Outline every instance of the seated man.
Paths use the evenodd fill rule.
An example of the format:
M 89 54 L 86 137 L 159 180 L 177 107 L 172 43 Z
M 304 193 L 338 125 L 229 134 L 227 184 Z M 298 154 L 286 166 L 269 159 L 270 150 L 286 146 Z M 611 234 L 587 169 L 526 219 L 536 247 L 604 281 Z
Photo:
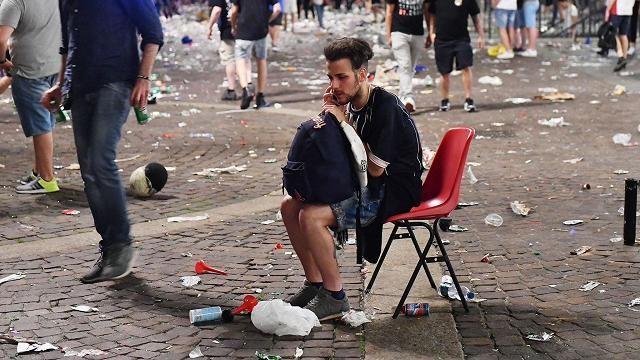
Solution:
M 421 191 L 422 155 L 420 139 L 414 122 L 402 103 L 397 97 L 381 88 L 370 85 L 367 80 L 368 62 L 373 56 L 372 48 L 365 41 L 353 38 L 341 38 L 328 45 L 324 50 L 330 86 L 323 107 L 324 112 L 330 112 L 340 121 L 346 121 L 355 128 L 367 149 L 369 185 L 363 195 L 360 222 L 363 227 L 363 247 L 358 249 L 367 261 L 376 262 L 380 252 L 382 225 L 389 216 L 406 211 L 419 203 Z M 305 307 L 312 311 L 322 320 L 334 318 L 349 310 L 349 303 L 344 291 L 337 262 L 334 241 L 329 228 L 337 232 L 355 228 L 357 200 L 355 196 L 336 204 L 306 204 L 288 196 L 282 201 L 281 212 L 290 240 L 302 264 L 306 279 L 300 291 L 287 300 L 291 305 Z

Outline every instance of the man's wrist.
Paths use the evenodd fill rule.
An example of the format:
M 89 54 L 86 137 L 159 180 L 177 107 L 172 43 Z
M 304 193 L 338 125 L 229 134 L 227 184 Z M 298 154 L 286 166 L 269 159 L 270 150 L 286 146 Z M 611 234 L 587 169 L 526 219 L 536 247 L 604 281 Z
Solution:
M 151 81 L 150 76 L 148 76 L 140 74 L 141 75 L 137 75 L 137 79 L 145 80 L 150 81 Z

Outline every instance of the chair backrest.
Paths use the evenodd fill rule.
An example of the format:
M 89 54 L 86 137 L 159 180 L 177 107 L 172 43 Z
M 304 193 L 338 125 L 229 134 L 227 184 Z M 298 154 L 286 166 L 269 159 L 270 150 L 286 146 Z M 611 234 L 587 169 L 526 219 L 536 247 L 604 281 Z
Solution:
M 471 128 L 452 128 L 446 132 L 438 148 L 432 164 L 423 185 L 421 202 L 429 207 L 443 206 L 442 213 L 449 213 L 455 209 L 458 204 L 461 179 L 465 168 L 467 155 L 472 141 L 475 134 L 475 130 Z

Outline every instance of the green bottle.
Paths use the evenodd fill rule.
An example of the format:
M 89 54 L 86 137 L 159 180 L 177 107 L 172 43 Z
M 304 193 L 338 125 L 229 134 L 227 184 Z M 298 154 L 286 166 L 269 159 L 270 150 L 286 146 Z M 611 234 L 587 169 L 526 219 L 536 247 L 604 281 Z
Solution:
M 138 123 L 138 124 L 143 125 L 150 121 L 151 117 L 148 112 L 146 108 L 147 107 L 137 108 L 139 107 L 134 107 L 135 116 Z
M 56 117 L 56 123 L 60 123 L 67 122 L 69 119 L 67 112 L 62 106 L 60 106 L 57 112 Z

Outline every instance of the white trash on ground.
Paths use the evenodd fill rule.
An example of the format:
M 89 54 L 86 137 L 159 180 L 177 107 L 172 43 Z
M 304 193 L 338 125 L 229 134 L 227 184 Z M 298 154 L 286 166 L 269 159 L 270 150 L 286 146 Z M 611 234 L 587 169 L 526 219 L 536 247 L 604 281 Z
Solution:
M 363 311 L 356 311 L 352 309 L 351 310 L 343 315 L 342 318 L 343 321 L 348 324 L 352 327 L 357 327 L 362 325 L 362 324 L 371 322 L 371 321 L 366 315 Z
M 499 77 L 495 76 L 483 76 L 478 79 L 478 82 L 481 84 L 497 86 L 501 86 L 503 83 L 501 79 Z
M 16 273 L 18 274 L 14 274 L 1 278 L 0 279 L 0 284 L 11 281 L 19 280 L 24 278 L 27 276 L 23 273 Z
M 488 215 L 487 215 L 484 220 L 485 224 L 492 226 L 497 227 L 501 226 L 503 223 L 503 219 L 500 215 L 493 213 Z
M 614 144 L 619 144 L 624 146 L 628 146 L 631 140 L 632 135 L 628 133 L 618 133 L 613 136 L 612 141 L 613 139 Z
M 254 326 L 261 331 L 268 334 L 274 334 L 278 336 L 290 335 L 301 336 L 308 336 L 314 326 L 320 326 L 320 323 L 316 315 L 310 310 L 292 306 L 279 299 L 264 301 L 259 302 L 253 310 L 251 316 L 251 320 Z
M 207 220 L 209 217 L 208 213 L 203 215 L 193 216 L 181 216 L 171 217 L 167 219 L 167 222 L 177 222 L 198 221 Z
M 200 283 L 201 282 L 201 278 L 198 276 L 184 276 L 180 277 L 181 284 L 186 287 L 191 287 L 196 285 Z
M 542 332 L 544 333 L 538 334 L 531 334 L 526 337 L 526 338 L 530 340 L 544 342 L 548 341 L 552 338 L 554 334 L 552 333 Z

